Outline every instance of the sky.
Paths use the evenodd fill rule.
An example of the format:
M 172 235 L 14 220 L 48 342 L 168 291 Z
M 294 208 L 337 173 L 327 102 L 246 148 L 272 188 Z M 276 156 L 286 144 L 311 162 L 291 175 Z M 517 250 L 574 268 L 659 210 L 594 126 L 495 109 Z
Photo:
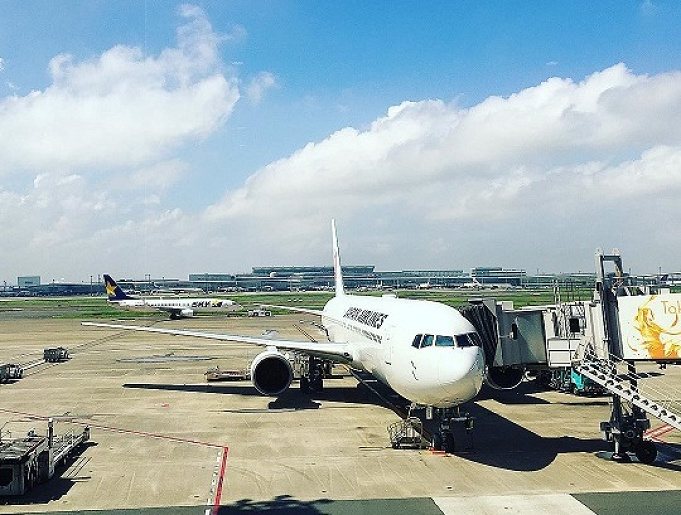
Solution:
M 0 281 L 15 285 L 18 276 L 40 275 L 43 281 L 87 282 L 103 273 L 129 278 L 186 278 L 189 273 L 248 273 L 253 266 L 327 266 L 331 264 L 330 219 L 336 219 L 344 264 L 374 264 L 378 270 L 465 270 L 480 265 L 527 269 L 528 273 L 593 272 L 595 249 L 620 250 L 625 268 L 636 274 L 681 271 L 681 232 L 678 228 L 681 182 L 681 3 L 669 0 L 535 1 L 506 0 L 414 1 L 210 0 L 185 4 L 167 1 L 0 0 Z

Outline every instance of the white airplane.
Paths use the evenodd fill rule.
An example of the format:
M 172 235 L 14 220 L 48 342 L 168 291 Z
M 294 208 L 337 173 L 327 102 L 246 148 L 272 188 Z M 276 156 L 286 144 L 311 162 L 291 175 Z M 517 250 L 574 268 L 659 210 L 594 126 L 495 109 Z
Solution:
M 286 308 L 294 311 L 319 315 L 329 338 L 329 343 L 282 340 L 181 330 L 86 322 L 82 325 L 197 337 L 254 344 L 266 347 L 251 363 L 251 377 L 256 390 L 265 395 L 276 396 L 281 394 L 291 385 L 293 374 L 291 363 L 282 350 L 309 355 L 311 364 L 323 360 L 344 364 L 361 371 L 366 371 L 414 404 L 435 408 L 440 417 L 441 430 L 433 435 L 433 447 L 451 452 L 454 447 L 454 439 L 449 427 L 453 408 L 475 397 L 481 388 L 485 374 L 485 361 L 480 339 L 473 325 L 455 309 L 440 303 L 430 301 L 399 299 L 392 294 L 380 297 L 348 295 L 344 290 L 335 225 L 332 220 L 335 285 L 335 295 L 321 311 L 301 308 Z M 301 379 L 301 388 L 322 389 L 322 376 L 317 366 L 310 366 L 310 375 Z
M 127 295 L 108 274 L 104 274 L 104 278 L 108 301 L 126 310 L 146 310 L 153 309 L 170 313 L 170 319 L 177 319 L 187 317 L 193 317 L 197 311 L 214 312 L 222 312 L 233 311 L 241 307 L 236 303 L 230 300 L 217 298 L 197 298 L 191 297 L 179 298 L 140 298 Z
M 479 282 L 476 277 L 471 277 L 472 281 L 464 283 L 462 288 L 474 288 L 478 289 L 483 287 L 482 283 Z

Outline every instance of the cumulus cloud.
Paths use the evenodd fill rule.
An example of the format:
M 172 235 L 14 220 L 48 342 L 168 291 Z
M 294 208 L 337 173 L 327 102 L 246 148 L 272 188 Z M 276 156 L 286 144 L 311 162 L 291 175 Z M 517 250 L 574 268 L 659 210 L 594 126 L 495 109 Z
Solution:
M 144 55 L 141 48 L 117 45 L 92 60 L 80 61 L 68 54 L 57 55 L 48 63 L 52 84 L 42 91 L 33 91 L 23 96 L 11 96 L 0 99 L 0 174 L 20 169 L 29 170 L 59 167 L 114 167 L 139 165 L 158 158 L 189 139 L 201 138 L 214 130 L 231 112 L 239 97 L 236 80 L 221 73 L 218 46 L 220 39 L 213 31 L 203 12 L 199 8 L 185 6 L 180 13 L 188 21 L 177 30 L 177 46 L 166 49 L 157 56 Z
M 471 107 L 439 99 L 401 102 L 365 128 L 345 127 L 257 170 L 242 184 L 196 214 L 167 201 L 166 195 L 184 193 L 194 166 L 173 154 L 173 148 L 211 133 L 228 116 L 239 97 L 238 79 L 224 76 L 216 49 L 223 37 L 216 36 L 200 10 L 189 9 L 175 45 L 154 57 L 143 56 L 139 49 L 118 46 L 85 63 L 63 54 L 51 62 L 53 82 L 46 90 L 0 100 L 0 169 L 8 180 L 0 189 L 1 262 L 9 263 L 22 248 L 21 274 L 44 271 L 46 254 L 50 263 L 66 263 L 74 270 L 96 270 L 113 265 L 125 276 L 148 272 L 175 275 L 204 271 L 235 272 L 257 265 L 320 264 L 329 263 L 329 218 L 338 218 L 345 263 L 375 263 L 381 268 L 461 268 L 478 265 L 515 266 L 554 271 L 592 270 L 594 247 L 620 247 L 629 263 L 656 270 L 669 255 L 669 268 L 680 268 L 672 259 L 681 251 L 681 240 L 662 218 L 676 206 L 681 186 L 681 72 L 638 75 L 621 63 L 579 79 L 555 77 L 506 97 L 492 96 Z M 254 101 L 278 81 L 266 72 L 244 89 Z M 26 187 L 8 188 L 11 181 Z
M 271 89 L 277 86 L 276 78 L 271 72 L 262 72 L 252 79 L 246 88 L 246 92 L 250 100 L 255 103 L 259 103 L 266 92 Z
M 366 223 L 388 217 L 391 231 L 409 228 L 444 255 L 453 251 L 454 243 L 444 247 L 433 244 L 442 232 L 453 234 L 455 224 L 466 226 L 483 219 L 511 228 L 537 216 L 567 217 L 587 212 L 597 215 L 599 209 L 621 210 L 621 206 L 681 194 L 681 127 L 677 122 L 681 113 L 681 72 L 672 72 L 653 76 L 637 75 L 620 64 L 590 75 L 580 82 L 556 77 L 507 97 L 491 97 L 468 109 L 436 99 L 395 105 L 365 131 L 347 127 L 255 172 L 241 188 L 228 192 L 222 200 L 205 209 L 204 220 L 225 222 L 247 219 L 251 229 L 265 232 L 286 220 L 287 227 L 321 231 L 332 216 L 347 218 L 361 235 L 379 229 Z M 277 231 L 283 241 L 291 235 L 290 231 Z M 404 234 L 403 242 L 417 236 Z M 616 214 L 611 227 L 618 228 Z
M 113 259 L 118 245 L 128 245 L 132 260 L 140 260 L 140 253 L 168 246 L 171 241 L 182 242 L 182 231 L 190 229 L 181 210 L 165 206 L 163 195 L 192 173 L 191 166 L 176 154 L 182 147 L 215 133 L 229 116 L 239 98 L 238 77 L 229 75 L 220 55 L 220 43 L 244 39 L 245 31 L 237 25 L 228 35 L 216 35 L 202 9 L 185 4 L 178 11 L 181 20 L 173 43 L 156 55 L 147 55 L 139 48 L 120 44 L 86 60 L 67 53 L 56 54 L 48 63 L 50 86 L 21 95 L 16 93 L 0 98 L 0 174 L 4 179 L 0 188 L 0 238 L 5 242 L 0 251 L 6 279 L 29 273 L 76 275 L 83 270 L 99 270 L 108 251 Z M 101 234 L 114 235 L 121 232 L 130 240 L 126 243 L 100 240 Z
M 640 8 L 641 12 L 644 16 L 650 16 L 648 17 L 654 16 L 658 13 L 659 7 L 651 0 L 644 0 L 641 4 Z

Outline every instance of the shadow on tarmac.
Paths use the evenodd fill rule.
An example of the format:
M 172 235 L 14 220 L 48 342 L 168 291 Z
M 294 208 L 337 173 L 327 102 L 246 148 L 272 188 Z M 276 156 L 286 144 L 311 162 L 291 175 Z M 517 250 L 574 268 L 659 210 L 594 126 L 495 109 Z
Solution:
M 337 500 L 321 499 L 310 501 L 300 501 L 285 494 L 268 501 L 255 501 L 248 499 L 236 501 L 227 506 L 221 506 L 218 511 L 218 515 L 229 515 L 245 513 L 258 513 L 268 511 L 272 511 L 278 514 L 316 514 L 335 515 L 358 514 L 385 515 L 407 514 L 412 515 L 441 515 L 442 511 L 437 506 L 432 499 L 424 498 L 353 500 Z
M 279 514 L 317 514 L 326 513 L 326 511 L 320 510 L 321 506 L 331 503 L 331 500 L 323 499 L 312 501 L 303 501 L 293 498 L 288 495 L 280 495 L 271 500 L 263 501 L 256 501 L 249 499 L 243 499 L 235 502 L 227 506 L 221 506 L 218 511 L 218 515 L 226 515 L 242 513 L 258 513 L 266 511 L 275 510 Z
M 506 405 L 545 405 L 554 404 L 530 394 L 543 391 L 531 383 L 523 383 L 514 390 L 495 390 L 485 386 L 476 401 L 462 406 L 462 412 L 469 412 L 475 421 L 475 430 L 470 435 L 463 430 L 455 431 L 457 450 L 456 455 L 468 460 L 501 469 L 516 471 L 536 471 L 548 467 L 560 453 L 591 453 L 596 457 L 610 450 L 611 445 L 601 439 L 594 429 L 595 438 L 585 439 L 568 436 L 554 437 L 543 437 L 512 421 L 480 405 L 477 401 L 491 399 Z M 345 402 L 388 407 L 382 398 L 368 392 L 365 387 L 327 387 L 323 391 L 304 394 L 297 388 L 292 388 L 268 404 L 267 410 L 298 410 L 319 409 L 322 402 Z M 122 386 L 129 388 L 256 396 L 262 396 L 255 388 L 243 383 L 221 385 L 182 385 L 131 383 Z M 381 395 L 394 401 L 396 408 L 406 411 L 409 402 L 403 399 L 397 399 L 391 390 L 379 383 L 375 386 Z M 583 402 L 565 403 L 574 406 L 608 405 L 608 399 L 584 398 Z M 669 460 L 659 459 L 650 466 L 677 470 L 681 470 L 679 466 Z M 424 427 L 432 435 L 437 429 L 437 421 L 425 421 Z M 230 410 L 226 408 L 225 412 L 262 412 L 263 409 Z
M 568 436 L 556 437 L 543 437 L 483 407 L 476 403 L 472 403 L 465 408 L 475 418 L 475 431 L 469 440 L 473 447 L 456 454 L 464 459 L 502 469 L 517 471 L 537 471 L 549 466 L 560 453 L 568 453 L 581 452 L 594 453 L 605 450 L 607 443 L 597 438 L 591 439 L 581 439 Z M 459 434 L 456 443 L 462 442 L 464 449 L 466 443 Z
M 284 393 L 268 404 L 268 409 L 274 410 L 309 409 L 317 409 L 321 407 L 320 402 L 352 403 L 365 405 L 386 406 L 382 400 L 374 395 L 369 395 L 364 388 L 356 386 L 330 386 L 319 392 L 312 392 L 308 394 L 301 392 L 299 388 L 293 387 L 288 389 Z M 222 394 L 263 397 L 251 383 L 242 380 L 241 384 L 234 383 L 218 385 L 208 384 L 204 385 L 198 384 L 165 384 L 143 383 L 128 383 L 121 385 L 125 388 L 173 391 L 195 393 Z M 237 411 L 250 411 L 246 409 Z

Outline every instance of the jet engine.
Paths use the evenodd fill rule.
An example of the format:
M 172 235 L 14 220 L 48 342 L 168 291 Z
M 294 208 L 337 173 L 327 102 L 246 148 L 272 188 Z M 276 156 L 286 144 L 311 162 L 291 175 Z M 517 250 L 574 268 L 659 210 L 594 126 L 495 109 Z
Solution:
M 520 384 L 524 376 L 524 368 L 504 367 L 489 367 L 486 376 L 486 382 L 493 388 L 500 390 L 507 390 L 515 388 Z
M 293 377 L 293 370 L 288 358 L 275 349 L 268 349 L 255 357 L 251 364 L 250 370 L 252 383 L 261 394 L 271 396 L 277 396 L 284 392 L 291 384 Z

